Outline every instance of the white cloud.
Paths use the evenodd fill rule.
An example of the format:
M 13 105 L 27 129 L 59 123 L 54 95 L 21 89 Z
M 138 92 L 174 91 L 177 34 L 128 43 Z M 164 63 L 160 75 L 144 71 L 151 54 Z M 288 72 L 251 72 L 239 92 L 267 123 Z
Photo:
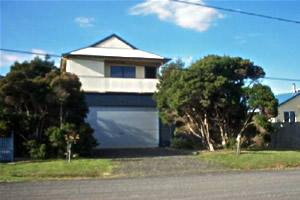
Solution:
M 32 53 L 35 53 L 37 55 L 42 54 L 46 54 L 48 53 L 44 50 L 40 49 L 32 49 Z
M 225 17 L 215 9 L 186 4 L 175 2 L 168 0 L 145 0 L 145 2 L 138 4 L 131 8 L 130 7 L 129 13 L 132 15 L 142 15 L 144 16 L 152 14 L 156 15 L 160 20 L 170 22 L 175 24 L 183 28 L 195 30 L 201 32 L 206 31 L 212 24 L 215 19 L 219 19 Z M 186 0 L 195 3 L 199 3 L 204 4 L 204 0 Z
M 42 55 L 37 55 L 40 54 L 45 54 L 50 53 L 46 51 L 41 49 L 32 49 L 31 52 L 36 54 L 29 55 L 31 54 L 12 53 L 10 52 L 0 51 L 0 68 L 6 68 L 10 67 L 13 63 L 17 61 L 18 62 L 30 61 L 31 60 L 35 57 L 38 56 L 43 59 L 44 59 L 44 56 Z M 56 58 L 50 57 L 50 60 L 54 60 L 56 66 L 59 66 L 60 62 L 60 58 Z
M 18 61 L 23 61 L 27 59 L 25 58 L 29 56 L 27 56 L 19 55 L 11 53 L 6 53 L 2 51 L 0 51 L 0 67 L 5 67 L 9 66 L 15 62 Z
M 80 17 L 76 17 L 74 20 L 79 26 L 83 28 L 86 27 L 91 27 L 95 25 L 93 24 L 95 20 L 93 17 L 89 17 L 79 16 Z

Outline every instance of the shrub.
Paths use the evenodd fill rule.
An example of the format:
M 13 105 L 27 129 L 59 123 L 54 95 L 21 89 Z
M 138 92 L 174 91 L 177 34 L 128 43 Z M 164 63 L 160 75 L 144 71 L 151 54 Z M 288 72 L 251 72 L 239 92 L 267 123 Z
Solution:
M 181 137 L 175 138 L 177 137 L 173 138 L 171 143 L 171 147 L 179 149 L 193 149 L 193 145 L 191 141 L 185 138 L 179 138 Z
M 27 147 L 30 158 L 35 159 L 45 159 L 46 157 L 46 145 L 44 144 L 40 144 L 38 143 L 34 140 L 30 140 L 26 142 L 25 146 Z
M 271 137 L 270 134 L 266 133 L 267 134 L 260 134 L 255 136 L 252 140 L 252 144 L 250 146 L 251 149 L 264 149 L 268 147 L 269 147 L 271 141 Z
M 236 149 L 236 138 L 232 138 L 234 137 L 230 138 L 229 138 L 225 146 L 226 149 L 232 149 L 230 150 L 235 149 Z
M 177 136 L 172 139 L 171 146 L 172 148 L 183 149 L 202 149 L 203 147 L 200 140 L 188 135 L 179 135 L 181 136 Z
M 61 128 L 56 126 L 50 127 L 46 130 L 46 134 L 48 137 L 49 142 L 51 147 L 52 147 L 52 155 L 59 157 L 63 157 L 65 155 L 66 151 L 67 144 L 66 141 L 67 134 L 74 131 L 75 129 L 75 125 L 73 124 L 65 123 L 67 124 L 63 124 Z
M 2 120 L 0 120 L 0 137 L 4 137 L 8 135 L 9 132 L 8 127 L 6 122 Z
M 63 124 L 62 128 L 54 126 L 47 129 L 46 131 L 51 149 L 50 154 L 53 156 L 63 157 L 65 154 L 67 146 L 67 144 L 66 140 L 71 133 L 75 133 L 79 135 L 78 141 L 76 138 L 76 144 L 73 145 L 72 150 L 82 156 L 87 156 L 92 154 L 92 149 L 98 144 L 93 136 L 93 130 L 88 123 L 84 123 L 77 128 L 74 124 L 65 123 L 67 124 Z
M 92 152 L 95 146 L 96 147 L 98 145 L 96 140 L 93 135 L 94 130 L 92 129 L 88 123 L 82 123 L 84 124 L 80 125 L 77 131 L 77 134 L 78 132 L 80 138 L 78 142 L 74 145 L 74 151 L 78 153 L 79 153 L 80 156 L 88 156 L 92 155 Z

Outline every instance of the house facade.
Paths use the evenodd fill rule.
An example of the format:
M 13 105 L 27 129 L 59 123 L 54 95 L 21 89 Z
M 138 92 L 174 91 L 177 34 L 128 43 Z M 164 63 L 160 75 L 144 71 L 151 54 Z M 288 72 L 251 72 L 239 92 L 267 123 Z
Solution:
M 171 131 L 169 127 L 165 126 L 161 123 L 153 96 L 158 82 L 157 75 L 160 66 L 167 62 L 169 59 L 138 49 L 117 35 L 113 34 L 90 46 L 63 54 L 62 65 L 62 70 L 68 72 L 76 74 L 79 78 L 86 96 L 86 100 L 89 107 L 89 112 L 86 119 L 90 124 L 94 130 L 94 135 L 99 144 L 99 148 L 146 148 L 164 146 L 169 145 L 171 137 Z
M 273 120 L 275 128 L 273 133 L 271 135 L 271 142 L 272 148 L 287 149 L 300 149 L 300 91 L 295 89 L 292 91 L 294 92 L 276 95 L 279 103 L 278 110 L 278 116 Z
M 279 122 L 283 123 L 284 122 L 291 123 L 300 122 L 300 92 L 296 91 L 295 92 L 282 94 L 276 96 L 279 102 L 278 111 L 278 115 L 275 119 L 275 122 Z

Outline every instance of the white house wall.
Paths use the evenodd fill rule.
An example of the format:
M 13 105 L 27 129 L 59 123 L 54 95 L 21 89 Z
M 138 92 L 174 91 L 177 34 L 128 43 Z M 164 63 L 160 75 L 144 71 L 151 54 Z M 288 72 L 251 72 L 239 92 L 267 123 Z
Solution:
M 96 60 L 88 59 L 90 60 L 84 59 L 78 59 L 73 58 L 67 60 L 66 71 L 69 72 L 76 74 L 78 76 L 87 76 L 100 77 L 104 77 L 104 61 L 100 60 Z
M 143 66 L 136 66 L 136 78 L 145 78 L 145 67 Z

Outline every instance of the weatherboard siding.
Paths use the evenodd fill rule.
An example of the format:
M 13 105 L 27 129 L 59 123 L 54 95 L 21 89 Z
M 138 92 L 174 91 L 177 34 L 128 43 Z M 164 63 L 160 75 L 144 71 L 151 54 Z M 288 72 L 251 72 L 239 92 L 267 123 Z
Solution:
M 296 122 L 300 122 L 300 95 L 298 95 L 298 96 L 282 104 L 278 107 L 278 115 L 276 119 L 277 122 L 284 122 L 284 112 L 287 112 L 294 111 L 296 115 Z

